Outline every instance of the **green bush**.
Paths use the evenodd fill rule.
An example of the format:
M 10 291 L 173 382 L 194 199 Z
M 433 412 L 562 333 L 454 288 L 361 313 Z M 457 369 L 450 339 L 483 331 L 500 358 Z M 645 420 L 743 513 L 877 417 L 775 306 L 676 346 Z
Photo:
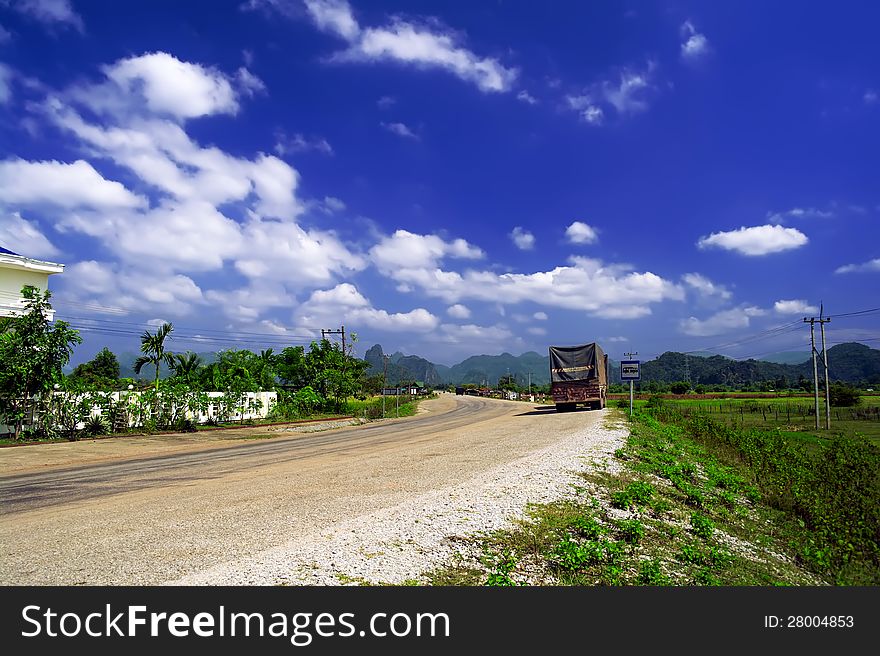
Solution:
M 853 407 L 861 404 L 861 400 L 860 391 L 855 387 L 841 383 L 832 383 L 829 388 L 829 393 L 831 405 L 835 407 Z

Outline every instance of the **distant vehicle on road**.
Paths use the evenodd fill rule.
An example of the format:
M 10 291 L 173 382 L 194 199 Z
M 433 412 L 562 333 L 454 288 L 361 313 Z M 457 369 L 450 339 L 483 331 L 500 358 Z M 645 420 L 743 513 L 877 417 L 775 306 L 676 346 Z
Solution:
M 457 386 L 456 388 L 455 386 L 455 394 L 458 395 L 464 395 L 465 393 L 465 388 L 461 386 Z
M 579 405 L 584 405 L 592 409 L 603 409 L 607 401 L 608 357 L 596 342 L 582 345 L 562 347 L 554 346 L 549 347 L 550 364 L 551 394 L 558 412 L 574 410 Z

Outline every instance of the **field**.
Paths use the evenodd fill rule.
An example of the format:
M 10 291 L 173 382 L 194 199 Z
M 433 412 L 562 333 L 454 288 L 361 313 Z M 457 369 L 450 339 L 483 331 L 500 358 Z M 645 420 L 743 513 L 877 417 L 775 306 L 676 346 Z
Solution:
M 701 414 L 732 427 L 745 428 L 777 428 L 788 437 L 799 441 L 825 443 L 836 436 L 845 435 L 860 435 L 880 448 L 880 395 L 863 395 L 858 406 L 850 408 L 831 408 L 831 430 L 825 430 L 825 410 L 824 399 L 820 397 L 819 416 L 820 430 L 815 429 L 813 397 L 760 396 L 753 394 L 728 394 L 723 398 L 707 398 L 694 395 L 662 395 L 650 401 L 643 397 L 634 401 L 635 408 L 644 408 L 650 403 L 676 409 L 686 415 Z M 608 404 L 628 408 L 628 395 L 613 395 L 618 399 Z

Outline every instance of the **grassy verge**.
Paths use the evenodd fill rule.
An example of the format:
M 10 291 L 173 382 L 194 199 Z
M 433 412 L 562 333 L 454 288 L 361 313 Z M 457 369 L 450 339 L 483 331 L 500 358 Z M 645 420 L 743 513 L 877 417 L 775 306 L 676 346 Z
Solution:
M 427 578 L 434 585 L 765 585 L 880 584 L 876 537 L 877 478 L 869 445 L 844 444 L 812 457 L 801 446 L 787 447 L 785 440 L 746 434 L 731 437 L 720 432 L 726 427 L 693 426 L 677 417 L 641 412 L 633 418 L 627 445 L 614 454 L 618 466 L 605 472 L 583 472 L 584 484 L 574 499 L 529 507 L 528 517 L 509 530 L 464 539 L 462 554 L 474 554 L 430 573 Z M 785 489 L 800 489 L 796 501 Z

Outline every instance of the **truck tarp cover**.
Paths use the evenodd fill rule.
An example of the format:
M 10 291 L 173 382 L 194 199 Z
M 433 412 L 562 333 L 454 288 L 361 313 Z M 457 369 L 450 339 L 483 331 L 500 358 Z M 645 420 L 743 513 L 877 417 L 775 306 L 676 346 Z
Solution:
M 567 347 L 549 347 L 551 382 L 583 381 L 599 379 L 600 383 L 604 383 L 606 378 L 604 352 L 596 343 Z

